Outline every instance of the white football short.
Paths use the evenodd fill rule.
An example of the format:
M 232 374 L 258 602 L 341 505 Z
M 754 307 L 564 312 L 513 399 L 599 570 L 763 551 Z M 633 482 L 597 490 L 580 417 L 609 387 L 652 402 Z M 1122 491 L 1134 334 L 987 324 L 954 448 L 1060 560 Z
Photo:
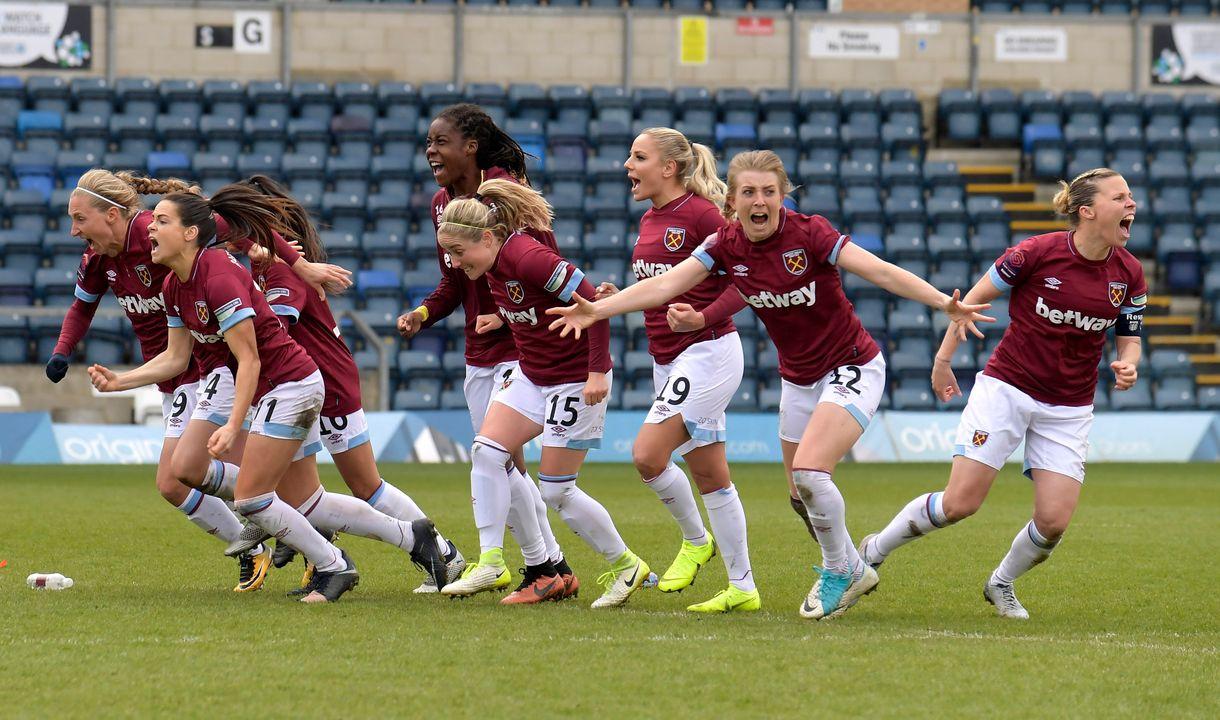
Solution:
M 164 438 L 179 438 L 183 433 L 194 411 L 199 383 L 195 381 L 177 386 L 172 393 L 162 393 L 162 403 L 164 430 Z
M 675 415 L 681 416 L 691 439 L 677 449 L 679 456 L 699 447 L 726 441 L 726 410 L 741 383 L 744 367 L 744 357 L 739 335 L 735 332 L 720 337 L 696 343 L 686 349 L 671 363 L 664 365 L 654 363 L 653 374 L 656 397 L 644 423 L 658 424 Z
M 463 385 L 463 390 L 467 403 L 473 430 L 478 434 L 489 407 L 497 392 L 508 383 L 513 376 L 518 374 L 518 360 L 504 362 L 488 367 L 466 365 L 466 373 Z
M 609 397 L 596 405 L 586 405 L 581 394 L 586 383 L 580 382 L 549 386 L 537 386 L 521 372 L 516 372 L 496 394 L 493 401 L 504 404 L 542 427 L 541 444 L 545 447 L 559 447 L 573 449 L 595 449 L 601 446 Z M 613 371 L 606 373 L 607 382 L 613 387 Z
M 220 426 L 226 425 L 231 414 L 235 395 L 235 385 L 232 371 L 225 365 L 213 370 L 199 381 L 196 396 L 196 400 L 191 416 L 191 420 L 202 420 Z M 250 414 L 248 413 L 242 428 L 249 430 Z
M 294 457 L 295 461 L 319 452 L 322 448 L 318 420 L 325 393 L 324 384 L 320 371 L 315 371 L 302 380 L 279 384 L 270 389 L 259 401 L 255 407 L 250 427 L 251 434 L 281 439 L 302 441 Z
M 844 407 L 865 429 L 874 416 L 882 398 L 886 385 L 886 364 L 879 352 L 873 359 L 862 365 L 846 365 L 835 368 L 814 384 L 805 386 L 795 384 L 786 380 L 782 381 L 779 420 L 779 435 L 782 441 L 799 443 L 817 405 L 821 403 L 831 403 Z
M 331 455 L 337 455 L 369 442 L 370 439 L 366 415 L 362 408 L 347 415 L 331 417 L 321 416 L 319 420 L 319 429 L 322 443 Z
M 1093 405 L 1075 406 L 1054 405 L 1038 401 L 1010 384 L 979 372 L 958 426 L 954 453 L 982 463 L 998 470 L 1024 439 L 1025 443 L 1024 473 L 1029 477 L 1031 469 L 1041 469 L 1072 477 L 1083 484 L 1088 446 L 1088 437 L 1093 420 Z

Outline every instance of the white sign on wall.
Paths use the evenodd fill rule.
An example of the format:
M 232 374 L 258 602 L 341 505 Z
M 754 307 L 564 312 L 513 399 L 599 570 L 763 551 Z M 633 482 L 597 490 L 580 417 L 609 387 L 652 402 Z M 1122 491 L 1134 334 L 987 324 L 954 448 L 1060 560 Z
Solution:
M 272 52 L 272 13 L 263 11 L 236 11 L 234 15 L 234 32 L 233 43 L 234 51 L 238 53 L 257 54 L 266 54 Z
M 1051 27 L 1008 27 L 997 30 L 995 37 L 995 59 L 1000 62 L 1067 62 L 1067 41 L 1066 29 Z
M 868 25 L 825 23 L 815 23 L 811 29 L 809 40 L 809 55 L 813 58 L 861 59 L 893 60 L 899 58 L 900 40 L 898 25 Z

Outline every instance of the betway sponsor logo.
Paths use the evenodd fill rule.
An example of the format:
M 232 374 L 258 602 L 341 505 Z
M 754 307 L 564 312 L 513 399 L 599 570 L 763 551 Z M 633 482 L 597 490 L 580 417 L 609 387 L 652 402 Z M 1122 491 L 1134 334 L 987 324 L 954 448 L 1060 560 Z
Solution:
M 1083 330 L 1089 331 L 1102 332 L 1115 324 L 1117 320 L 1111 319 L 1099 318 L 1083 314 L 1075 310 L 1062 311 L 1057 309 L 1052 309 L 1047 306 L 1043 298 L 1038 296 L 1035 309 L 1037 314 L 1055 325 L 1071 325 Z
M 656 262 L 651 262 L 641 259 L 635 261 L 632 265 L 632 271 L 637 279 L 652 277 L 663 274 L 673 269 L 674 265 L 670 263 Z
M 499 312 L 506 321 L 510 323 L 525 324 L 533 326 L 538 324 L 535 308 L 532 307 L 524 311 L 510 311 L 503 308 L 499 308 Z
M 807 286 L 785 293 L 775 293 L 767 291 L 744 297 L 745 301 L 754 308 L 782 308 L 812 305 L 816 302 L 816 280 Z
M 127 314 L 145 314 L 164 313 L 166 308 L 162 295 L 149 298 L 127 295 L 129 296 L 118 296 L 117 301 Z
M 204 334 L 194 330 L 190 330 L 190 333 L 194 339 L 198 342 L 206 344 L 213 344 L 223 342 L 223 337 L 218 334 Z

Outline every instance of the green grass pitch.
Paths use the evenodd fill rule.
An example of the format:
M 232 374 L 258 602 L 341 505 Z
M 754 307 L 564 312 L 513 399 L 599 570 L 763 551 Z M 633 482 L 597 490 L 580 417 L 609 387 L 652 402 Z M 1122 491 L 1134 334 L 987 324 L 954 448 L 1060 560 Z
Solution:
M 754 568 L 765 608 L 758 614 L 694 618 L 683 609 L 723 588 L 726 576 L 718 558 L 680 595 L 641 590 L 624 610 L 590 611 L 604 564 L 552 514 L 553 523 L 585 588 L 575 602 L 503 609 L 492 594 L 461 601 L 410 594 L 422 577 L 398 550 L 360 538 L 342 538 L 363 573 L 360 586 L 334 606 L 302 606 L 283 597 L 299 581 L 300 563 L 271 575 L 262 593 L 232 594 L 237 569 L 220 548 L 156 495 L 149 467 L 3 467 L 0 477 L 0 646 L 0 716 L 20 716 L 573 717 L 1220 717 L 1220 580 L 1213 557 L 1220 534 L 1220 473 L 1214 465 L 1093 465 L 1075 521 L 1053 558 L 1020 581 L 1017 591 L 1033 617 L 1026 623 L 1001 621 L 981 598 L 982 584 L 1030 513 L 1032 491 L 1012 466 L 1004 472 L 978 516 L 897 552 L 882 569 L 880 587 L 843 618 L 821 624 L 800 619 L 796 609 L 811 583 L 817 550 L 788 506 L 781 469 L 771 465 L 740 465 L 732 469 L 747 511 Z M 592 465 L 583 472 L 580 484 L 608 507 L 629 545 L 661 573 L 681 540 L 667 513 L 627 466 Z M 947 465 L 853 465 L 838 470 L 855 539 L 877 529 L 915 494 L 943 487 Z M 385 477 L 410 493 L 469 557 L 477 553 L 464 466 L 384 466 Z M 63 572 L 76 580 L 76 587 L 62 592 L 30 591 L 23 581 L 31 571 Z M 323 478 L 332 489 L 341 485 L 328 467 Z

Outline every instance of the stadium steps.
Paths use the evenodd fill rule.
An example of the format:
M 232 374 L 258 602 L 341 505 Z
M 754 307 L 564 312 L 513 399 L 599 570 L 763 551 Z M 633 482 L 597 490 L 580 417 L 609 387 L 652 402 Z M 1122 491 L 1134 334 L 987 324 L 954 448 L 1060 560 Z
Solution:
M 1056 221 L 1055 213 L 1051 204 L 1045 202 L 1029 201 L 1009 202 L 1005 201 L 1003 205 L 1011 220 L 1018 221 L 1023 220 L 1027 221 L 1050 222 Z
M 1037 186 L 1032 183 L 999 182 L 1001 183 L 966 183 L 966 192 L 971 195 L 989 196 L 996 197 L 1005 202 L 1006 208 L 1009 203 L 1027 203 L 1034 200 Z
M 1030 235 L 1053 232 L 1067 229 L 1067 223 L 1061 220 L 1016 220 L 1010 222 L 1010 229 L 1014 234 L 1021 233 Z
M 1200 377 L 1205 377 L 1220 378 L 1220 353 L 1210 353 L 1206 354 L 1193 354 L 1189 356 L 1192 365 Z
M 1016 165 L 998 164 L 989 164 L 987 165 L 959 165 L 959 172 L 969 192 L 969 186 L 973 184 L 1012 185 L 1019 169 Z M 994 192 L 986 192 L 985 194 L 994 195 Z M 1030 189 L 1032 194 L 1033 185 L 1029 185 Z
M 1145 313 L 1146 318 L 1167 316 L 1171 314 L 1172 300 L 1171 296 L 1150 295 L 1147 299 Z
M 1146 336 L 1150 337 L 1162 335 L 1189 336 L 1194 332 L 1195 318 L 1189 316 L 1167 315 L 1146 317 L 1143 324 Z
M 1170 334 L 1159 334 L 1146 337 L 1150 350 L 1177 350 L 1192 354 L 1212 354 L 1217 352 L 1217 343 L 1220 339 L 1220 335 L 1210 334 L 1176 335 Z M 1144 323 L 1151 319 L 1147 318 Z
M 1201 386 L 1220 386 L 1220 373 L 1215 373 L 1211 374 L 1201 374 L 1196 376 L 1195 381 L 1196 385 Z

